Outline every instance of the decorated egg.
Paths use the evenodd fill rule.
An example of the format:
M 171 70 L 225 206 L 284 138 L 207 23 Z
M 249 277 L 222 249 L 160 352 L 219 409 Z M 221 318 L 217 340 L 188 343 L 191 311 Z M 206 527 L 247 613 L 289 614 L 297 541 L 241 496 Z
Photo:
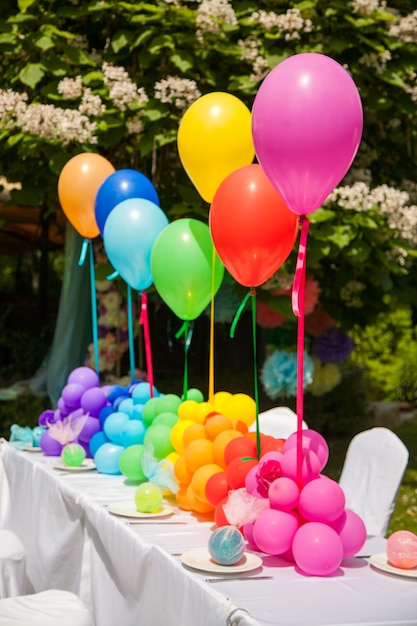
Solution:
M 208 548 L 211 557 L 218 563 L 222 565 L 235 565 L 242 557 L 245 550 L 245 541 L 240 531 L 235 526 L 222 526 L 213 531 L 209 539 Z
M 388 537 L 386 550 L 389 563 L 395 567 L 403 569 L 411 569 L 417 567 L 417 535 L 409 531 L 403 530 L 394 532 L 389 538 Z

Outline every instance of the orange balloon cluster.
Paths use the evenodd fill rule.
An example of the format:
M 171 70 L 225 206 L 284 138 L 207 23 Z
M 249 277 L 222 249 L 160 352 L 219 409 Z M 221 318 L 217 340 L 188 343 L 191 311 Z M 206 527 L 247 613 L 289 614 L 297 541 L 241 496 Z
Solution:
M 178 456 L 174 464 L 174 472 L 181 489 L 176 494 L 178 504 L 181 508 L 199 513 L 213 513 L 215 522 L 219 526 L 229 524 L 222 510 L 230 489 L 237 489 L 244 486 L 247 472 L 258 463 L 256 433 L 247 431 L 256 418 L 256 406 L 254 400 L 245 394 L 231 394 L 227 392 L 219 392 L 214 394 L 212 402 L 199 403 L 192 400 L 183 401 L 178 410 L 179 421 L 173 426 L 171 433 L 171 442 Z M 279 449 L 279 440 L 261 434 L 261 450 Z

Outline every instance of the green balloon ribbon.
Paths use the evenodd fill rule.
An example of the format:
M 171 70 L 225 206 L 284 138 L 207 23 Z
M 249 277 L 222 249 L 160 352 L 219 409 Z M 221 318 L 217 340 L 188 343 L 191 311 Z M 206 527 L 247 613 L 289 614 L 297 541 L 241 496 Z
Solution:
M 235 329 L 242 313 L 250 297 L 252 297 L 251 303 L 252 315 L 252 327 L 254 366 L 254 396 L 256 408 L 256 434 L 257 458 L 259 461 L 261 454 L 261 447 L 259 421 L 259 398 L 258 383 L 257 360 L 256 324 L 256 290 L 252 287 L 244 298 L 237 311 L 233 320 L 230 331 L 230 337 L 234 338 Z
M 178 332 L 176 333 L 175 337 L 179 338 L 183 335 L 186 337 L 184 345 L 184 369 L 183 390 L 182 399 L 184 402 L 187 398 L 188 390 L 188 356 L 189 348 L 191 343 L 194 327 L 194 321 L 185 320 L 182 325 Z

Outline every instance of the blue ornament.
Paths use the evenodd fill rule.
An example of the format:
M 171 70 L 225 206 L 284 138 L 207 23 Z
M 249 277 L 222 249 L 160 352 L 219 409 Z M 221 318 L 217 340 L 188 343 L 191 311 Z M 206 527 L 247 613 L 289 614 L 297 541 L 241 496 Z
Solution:
M 208 548 L 210 555 L 215 561 L 221 565 L 233 565 L 239 562 L 243 555 L 245 550 L 245 541 L 240 531 L 235 526 L 223 526 L 213 531 L 209 539 Z

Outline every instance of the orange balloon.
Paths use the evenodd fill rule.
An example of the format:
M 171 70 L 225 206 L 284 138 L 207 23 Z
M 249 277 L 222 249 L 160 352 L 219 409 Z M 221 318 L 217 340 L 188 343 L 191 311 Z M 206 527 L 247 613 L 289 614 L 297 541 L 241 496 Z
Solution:
M 206 437 L 211 440 L 214 441 L 218 434 L 226 430 L 233 430 L 233 426 L 232 422 L 229 418 L 225 416 L 220 414 L 216 414 L 208 418 L 205 423 L 205 429 Z
M 191 511 L 193 510 L 191 506 L 190 506 L 188 502 L 187 491 L 187 486 L 181 486 L 179 490 L 176 494 L 176 498 L 178 505 L 181 509 Z
M 232 420 L 233 424 L 233 428 L 240 431 L 243 435 L 244 434 L 248 433 L 248 428 L 247 424 L 246 424 L 240 420 Z
M 207 502 L 203 502 L 197 498 L 194 492 L 191 483 L 187 488 L 186 494 L 187 498 L 187 505 L 189 509 L 195 511 L 199 513 L 208 513 L 213 511 L 214 507 Z
M 189 469 L 186 464 L 184 456 L 180 456 L 175 463 L 174 468 L 174 474 L 177 480 L 180 485 L 188 485 L 190 482 L 193 474 Z
M 100 231 L 95 218 L 95 201 L 98 190 L 105 179 L 115 171 L 113 165 L 106 159 L 98 154 L 89 152 L 76 155 L 68 161 L 61 171 L 58 181 L 58 194 L 60 203 L 65 215 L 80 235 L 86 238 L 93 238 L 99 235 Z
M 186 428 L 183 434 L 183 441 L 186 448 L 193 440 L 198 439 L 206 439 L 206 433 L 205 429 L 203 425 L 199 423 L 194 423 Z
M 187 466 L 190 471 L 194 472 L 200 467 L 209 463 L 213 463 L 214 459 L 213 452 L 213 443 L 207 439 L 197 439 L 190 442 L 190 444 L 186 447 L 184 455 Z
M 209 479 L 215 474 L 219 473 L 223 473 L 223 469 L 218 465 L 213 463 L 209 463 L 197 469 L 192 478 L 190 483 L 192 487 L 194 495 L 202 502 L 208 502 L 206 495 L 206 485 Z
M 222 468 L 226 469 L 226 463 L 224 457 L 225 449 L 228 443 L 233 439 L 242 436 L 240 432 L 235 430 L 225 430 L 218 435 L 213 442 L 213 450 L 214 462 L 221 466 Z

